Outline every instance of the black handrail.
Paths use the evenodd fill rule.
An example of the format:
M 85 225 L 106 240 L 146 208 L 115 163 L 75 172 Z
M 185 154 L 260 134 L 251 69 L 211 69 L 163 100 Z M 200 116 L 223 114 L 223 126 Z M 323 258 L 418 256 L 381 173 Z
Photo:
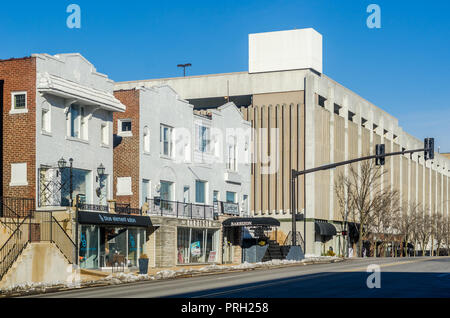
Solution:
M 28 238 L 24 238 L 21 228 L 30 216 L 26 216 L 22 221 L 17 227 L 15 231 L 11 235 L 5 243 L 0 249 L 0 281 L 14 263 L 18 257 L 22 252 L 28 243 L 30 239 Z M 31 227 L 28 229 L 31 230 Z

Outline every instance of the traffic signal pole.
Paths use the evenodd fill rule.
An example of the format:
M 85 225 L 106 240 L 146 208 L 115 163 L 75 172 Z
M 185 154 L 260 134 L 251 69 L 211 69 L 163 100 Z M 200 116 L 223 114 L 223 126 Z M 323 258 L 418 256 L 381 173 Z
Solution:
M 366 160 L 377 159 L 383 159 L 390 156 L 410 154 L 418 152 L 424 152 L 425 160 L 434 159 L 434 138 L 425 138 L 424 148 L 421 149 L 407 150 L 396 152 L 373 155 L 363 157 L 330 164 L 325 165 L 314 168 L 304 170 L 300 171 L 292 169 L 291 174 L 291 184 L 292 188 L 291 195 L 292 227 L 292 245 L 295 246 L 297 245 L 296 238 L 296 216 L 295 185 L 295 179 L 299 176 L 319 171 L 327 170 L 336 168 L 336 167 L 354 163 Z M 305 236 L 304 240 L 305 244 L 304 249 L 304 253 L 306 253 L 306 206 L 304 212 L 305 231 L 304 236 Z
M 345 165 L 361 161 L 380 158 L 397 155 L 402 155 L 410 153 L 420 152 L 424 152 L 428 149 L 417 149 L 415 150 L 407 150 L 398 152 L 388 153 L 381 155 L 374 155 L 362 157 L 331 164 L 329 164 L 301 171 L 298 171 L 293 169 L 292 172 L 292 178 L 295 178 L 301 175 L 303 175 L 314 172 L 325 170 L 333 169 L 339 166 Z

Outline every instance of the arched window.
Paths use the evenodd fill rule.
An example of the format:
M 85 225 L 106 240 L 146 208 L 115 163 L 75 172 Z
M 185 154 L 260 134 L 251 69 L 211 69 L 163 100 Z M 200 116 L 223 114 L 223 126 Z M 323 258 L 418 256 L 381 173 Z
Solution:
M 144 129 L 143 140 L 144 152 L 149 153 L 150 151 L 150 131 L 148 127 L 145 127 Z

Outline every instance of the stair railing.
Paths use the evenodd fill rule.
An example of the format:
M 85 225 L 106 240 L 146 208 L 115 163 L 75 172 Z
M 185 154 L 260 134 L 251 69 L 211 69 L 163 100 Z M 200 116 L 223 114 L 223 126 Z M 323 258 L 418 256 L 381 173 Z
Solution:
M 40 236 L 39 241 L 45 241 L 50 242 L 55 244 L 61 252 L 71 264 L 75 264 L 75 253 L 76 245 L 67 233 L 60 224 L 55 218 L 52 214 L 52 212 L 46 211 L 36 211 L 35 215 L 35 219 L 40 227 Z
M 297 231 L 296 234 L 296 241 L 299 246 L 303 247 L 304 245 L 304 241 L 302 236 L 300 232 Z M 287 236 L 283 244 L 283 245 L 287 246 L 292 244 L 292 231 L 290 231 Z
M 30 216 L 26 216 L 22 221 L 17 227 L 16 229 L 5 243 L 0 249 L 0 281 L 3 277 L 11 267 L 22 252 L 30 240 L 30 232 L 26 233 L 27 227 L 29 232 L 30 231 L 29 222 Z

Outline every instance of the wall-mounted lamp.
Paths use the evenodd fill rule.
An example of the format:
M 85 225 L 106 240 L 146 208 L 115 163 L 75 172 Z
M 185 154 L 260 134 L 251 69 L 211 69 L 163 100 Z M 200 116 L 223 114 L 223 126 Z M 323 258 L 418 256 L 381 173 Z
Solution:
M 101 178 L 104 174 L 105 176 L 105 166 L 104 168 L 103 164 L 99 164 L 101 165 L 97 168 L 97 172 L 98 176 L 96 178 L 97 183 L 99 181 L 99 177 Z
M 59 169 L 62 169 L 67 167 L 67 162 L 63 157 L 58 161 L 58 165 Z

